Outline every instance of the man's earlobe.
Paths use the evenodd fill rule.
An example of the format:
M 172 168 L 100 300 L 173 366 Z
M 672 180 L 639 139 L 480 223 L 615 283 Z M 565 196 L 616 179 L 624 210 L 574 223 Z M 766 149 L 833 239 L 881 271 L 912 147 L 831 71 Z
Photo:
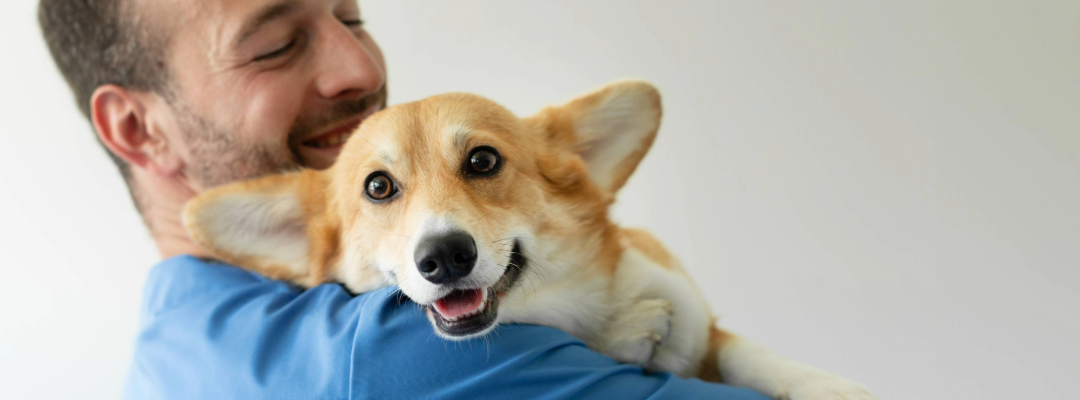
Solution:
M 91 121 L 100 140 L 113 154 L 132 165 L 159 175 L 172 175 L 179 171 L 182 164 L 179 157 L 170 151 L 168 139 L 158 132 L 154 132 L 148 122 L 146 105 L 143 96 L 116 85 L 103 85 L 97 89 L 91 98 Z

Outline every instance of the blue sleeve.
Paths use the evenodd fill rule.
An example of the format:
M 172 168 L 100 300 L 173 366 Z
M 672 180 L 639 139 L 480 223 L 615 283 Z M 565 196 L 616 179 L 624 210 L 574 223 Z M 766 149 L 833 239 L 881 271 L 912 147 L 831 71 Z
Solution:
M 585 347 L 579 340 L 553 328 L 528 325 L 504 325 L 484 339 L 453 343 L 436 337 L 420 309 L 388 288 L 352 297 L 339 285 L 326 284 L 305 291 L 235 268 L 183 256 L 167 259 L 153 269 L 147 282 L 135 355 L 125 389 L 126 399 L 375 399 L 404 398 L 479 399 L 567 399 L 571 398 L 763 400 L 767 398 L 750 390 L 678 378 L 670 374 L 646 374 L 639 367 L 620 364 Z

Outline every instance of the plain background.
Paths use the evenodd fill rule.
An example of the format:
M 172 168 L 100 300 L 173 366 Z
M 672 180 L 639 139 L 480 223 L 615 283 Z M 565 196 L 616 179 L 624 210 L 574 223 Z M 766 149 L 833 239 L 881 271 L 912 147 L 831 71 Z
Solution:
M 678 254 L 705 289 L 723 324 L 781 353 L 842 374 L 870 386 L 882 399 L 1074 399 L 1080 352 L 1080 78 L 1080 1 L 1059 1 L 554 1 L 368 0 L 361 3 L 369 29 L 386 53 L 393 104 L 448 91 L 470 91 L 485 95 L 524 115 L 620 77 L 640 77 L 654 82 L 664 94 L 665 118 L 654 148 L 620 196 L 615 214 L 621 223 L 651 229 Z M 142 282 L 157 256 L 116 172 L 96 143 L 48 55 L 36 25 L 34 0 L 0 2 L 2 45 L 0 113 L 3 129 L 0 163 L 0 241 L 4 275 L 0 299 L 0 398 L 110 399 L 118 396 L 131 356 Z

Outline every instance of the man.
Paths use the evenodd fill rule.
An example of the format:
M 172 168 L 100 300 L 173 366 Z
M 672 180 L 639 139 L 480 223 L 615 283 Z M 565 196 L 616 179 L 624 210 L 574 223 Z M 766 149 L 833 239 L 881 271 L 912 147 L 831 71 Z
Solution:
M 126 392 L 127 398 L 558 398 L 573 397 L 616 398 L 758 398 L 755 392 L 675 378 L 669 374 L 644 375 L 640 368 L 622 365 L 582 347 L 582 343 L 555 329 L 535 326 L 507 326 L 485 341 L 449 343 L 436 338 L 415 306 L 385 290 L 352 297 L 338 285 L 327 284 L 305 291 L 215 262 L 188 238 L 178 218 L 183 204 L 201 191 L 225 183 L 301 167 L 324 169 L 332 164 L 347 134 L 386 102 L 386 71 L 381 52 L 364 28 L 355 0 L 42 0 L 38 16 L 52 54 L 101 142 L 116 163 L 164 261 L 151 271 L 146 288 L 141 329 Z

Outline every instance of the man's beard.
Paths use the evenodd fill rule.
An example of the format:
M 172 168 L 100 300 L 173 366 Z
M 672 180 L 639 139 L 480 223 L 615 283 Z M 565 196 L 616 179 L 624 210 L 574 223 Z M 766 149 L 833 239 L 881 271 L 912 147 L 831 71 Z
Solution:
M 325 113 L 297 120 L 283 141 L 258 141 L 244 142 L 237 140 L 236 135 L 219 128 L 209 120 L 186 107 L 181 103 L 173 104 L 173 108 L 178 116 L 184 139 L 190 151 L 190 159 L 185 168 L 186 176 L 202 188 L 206 189 L 229 183 L 297 169 L 303 166 L 298 152 L 299 138 L 310 138 L 312 132 L 342 123 L 378 103 L 381 109 L 386 105 L 386 91 L 385 86 L 377 92 L 357 100 L 343 101 L 329 108 Z

